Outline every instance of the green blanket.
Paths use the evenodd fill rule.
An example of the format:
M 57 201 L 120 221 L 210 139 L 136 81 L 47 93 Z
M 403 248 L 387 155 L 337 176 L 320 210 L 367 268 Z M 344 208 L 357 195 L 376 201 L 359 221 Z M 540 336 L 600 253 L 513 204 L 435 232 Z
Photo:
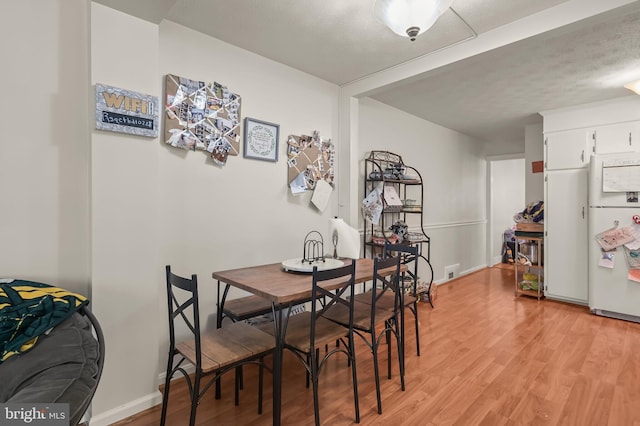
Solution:
M 41 334 L 64 321 L 76 312 L 80 307 L 90 302 L 86 297 L 60 288 L 41 283 L 19 280 L 15 280 L 0 284 L 0 364 L 13 355 L 23 352 L 33 347 Z

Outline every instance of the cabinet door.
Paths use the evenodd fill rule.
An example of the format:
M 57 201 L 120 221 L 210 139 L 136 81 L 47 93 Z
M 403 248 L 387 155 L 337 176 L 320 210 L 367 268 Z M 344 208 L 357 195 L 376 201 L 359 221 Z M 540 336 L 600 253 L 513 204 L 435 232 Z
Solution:
M 550 170 L 573 169 L 586 167 L 589 162 L 591 152 L 590 149 L 591 143 L 590 132 L 585 129 L 574 130 L 549 133 L 545 135 L 546 155 L 546 169 Z
M 595 142 L 595 154 L 612 153 L 619 153 L 635 151 L 640 151 L 640 144 L 638 140 L 638 122 L 628 122 L 596 127 L 593 132 L 593 138 Z
M 587 169 L 582 169 L 550 172 L 546 175 L 546 194 L 544 210 L 545 234 L 544 250 L 545 264 L 544 263 L 546 293 L 549 297 L 586 304 L 588 300 L 588 237 L 587 214 Z

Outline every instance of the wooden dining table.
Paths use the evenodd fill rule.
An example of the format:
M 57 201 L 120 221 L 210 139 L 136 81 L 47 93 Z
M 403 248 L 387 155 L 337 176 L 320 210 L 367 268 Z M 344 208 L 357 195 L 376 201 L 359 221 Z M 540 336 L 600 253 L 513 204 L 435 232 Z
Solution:
M 276 351 L 274 352 L 273 375 L 273 425 L 281 425 L 281 418 L 282 364 L 287 321 L 291 306 L 311 298 L 312 278 L 310 273 L 285 271 L 281 263 L 268 264 L 214 272 L 212 274 L 213 279 L 218 281 L 218 286 L 223 283 L 227 286 L 233 286 L 264 298 L 271 302 L 274 321 Z M 373 279 L 374 260 L 362 258 L 356 260 L 355 284 L 364 283 Z M 322 287 L 329 290 L 338 289 L 344 281 L 332 280 L 325 283 Z M 392 274 L 395 269 L 377 271 L 383 276 Z M 345 264 L 352 260 L 344 259 Z

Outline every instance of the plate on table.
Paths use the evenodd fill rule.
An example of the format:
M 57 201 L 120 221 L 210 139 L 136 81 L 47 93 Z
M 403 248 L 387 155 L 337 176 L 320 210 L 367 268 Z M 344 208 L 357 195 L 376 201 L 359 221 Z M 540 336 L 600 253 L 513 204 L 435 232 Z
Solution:
M 330 258 L 325 258 L 324 261 L 320 260 L 311 262 L 304 262 L 299 258 L 282 261 L 282 265 L 285 271 L 299 272 L 303 272 L 312 273 L 314 266 L 318 266 L 318 270 L 324 270 L 333 269 L 346 265 L 342 260 Z

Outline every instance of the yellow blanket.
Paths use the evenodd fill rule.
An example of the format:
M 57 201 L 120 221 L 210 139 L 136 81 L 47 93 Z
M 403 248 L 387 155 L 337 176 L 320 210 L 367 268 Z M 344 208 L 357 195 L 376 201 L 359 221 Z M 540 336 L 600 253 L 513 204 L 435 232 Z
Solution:
M 86 297 L 60 288 L 41 283 L 19 280 L 14 280 L 10 282 L 0 284 L 0 363 L 12 356 L 30 349 L 36 342 L 40 335 L 68 318 L 82 306 L 90 302 Z

